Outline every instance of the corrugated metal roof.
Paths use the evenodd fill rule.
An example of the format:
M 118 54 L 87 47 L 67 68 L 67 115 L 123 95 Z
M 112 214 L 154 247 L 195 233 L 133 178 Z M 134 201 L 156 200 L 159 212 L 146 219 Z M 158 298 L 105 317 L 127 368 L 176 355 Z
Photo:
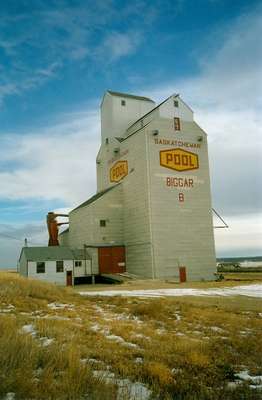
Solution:
M 83 203 L 81 204 L 71 211 L 72 212 L 78 209 L 86 206 L 94 202 L 104 195 L 108 192 L 110 191 L 119 185 L 119 184 L 112 186 L 96 194 Z
M 107 92 L 112 95 L 115 96 L 129 98 L 140 100 L 154 102 L 153 100 L 147 97 L 140 96 L 129 94 L 118 92 L 116 92 L 108 90 Z
M 49 261 L 64 260 L 79 260 L 88 259 L 88 256 L 85 257 L 85 253 L 84 249 L 71 249 L 67 247 L 59 246 L 47 246 L 45 247 L 24 247 L 22 250 L 25 254 L 27 260 L 32 261 L 46 261 L 51 260 Z

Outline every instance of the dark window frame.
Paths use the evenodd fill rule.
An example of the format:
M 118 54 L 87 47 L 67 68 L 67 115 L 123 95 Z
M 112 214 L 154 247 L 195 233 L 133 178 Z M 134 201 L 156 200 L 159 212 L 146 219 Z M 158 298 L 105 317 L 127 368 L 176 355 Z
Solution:
M 121 102 L 121 106 L 126 106 L 126 100 L 122 99 Z
M 45 273 L 45 262 L 41 261 L 42 262 L 36 262 L 36 272 L 37 274 L 41 273 Z
M 174 107 L 178 108 L 179 107 L 179 103 L 178 100 L 174 100 Z
M 102 219 L 104 220 L 100 220 L 100 227 L 106 227 L 106 220 Z
M 174 130 L 176 131 L 180 131 L 181 129 L 180 118 L 176 117 L 174 117 Z
M 77 267 L 82 267 L 82 261 L 78 260 L 77 259 L 74 263 L 74 266 Z
M 57 260 L 56 263 L 56 273 L 63 273 L 64 271 L 64 261 L 62 260 Z

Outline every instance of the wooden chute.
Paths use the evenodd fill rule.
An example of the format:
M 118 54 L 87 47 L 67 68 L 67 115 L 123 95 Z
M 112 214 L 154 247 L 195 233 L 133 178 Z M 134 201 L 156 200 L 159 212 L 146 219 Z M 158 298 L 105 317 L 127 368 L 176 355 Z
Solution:
M 47 215 L 47 225 L 49 236 L 48 246 L 59 246 L 58 236 L 59 228 L 57 228 L 61 225 L 67 224 L 70 222 L 64 222 L 58 223 L 56 219 L 56 217 L 60 216 L 64 217 L 68 217 L 68 214 L 57 214 L 53 212 L 49 212 Z

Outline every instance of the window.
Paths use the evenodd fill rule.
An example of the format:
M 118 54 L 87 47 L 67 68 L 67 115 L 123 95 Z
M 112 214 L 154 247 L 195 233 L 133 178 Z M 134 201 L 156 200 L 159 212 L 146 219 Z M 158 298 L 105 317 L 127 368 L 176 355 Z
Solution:
M 174 100 L 174 107 L 179 107 L 179 104 L 177 100 Z
M 126 105 L 126 101 L 125 100 L 121 100 L 121 105 L 124 106 Z
M 100 227 L 106 227 L 106 220 L 100 220 Z
M 45 273 L 45 262 L 37 262 L 36 271 L 38 273 Z
M 82 261 L 75 261 L 75 267 L 81 267 L 82 265 Z
M 64 272 L 64 267 L 63 260 L 58 260 L 60 261 L 56 261 L 56 271 L 57 273 L 62 272 Z
M 174 119 L 174 128 L 176 131 L 180 131 L 180 119 L 176 117 Z

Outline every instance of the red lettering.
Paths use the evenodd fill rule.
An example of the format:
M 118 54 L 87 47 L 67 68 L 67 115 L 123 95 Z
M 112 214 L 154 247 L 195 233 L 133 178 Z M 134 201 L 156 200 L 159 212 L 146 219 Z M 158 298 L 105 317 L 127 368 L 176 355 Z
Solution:
M 167 163 L 172 162 L 172 154 L 168 153 L 166 155 L 166 163 L 169 164 Z
M 174 164 L 176 165 L 180 165 L 180 155 L 178 154 L 174 154 Z
M 188 156 L 186 155 L 182 155 L 182 165 L 187 166 L 188 164 Z
M 184 202 L 184 194 L 183 193 L 179 193 L 178 199 L 179 197 L 179 202 Z

